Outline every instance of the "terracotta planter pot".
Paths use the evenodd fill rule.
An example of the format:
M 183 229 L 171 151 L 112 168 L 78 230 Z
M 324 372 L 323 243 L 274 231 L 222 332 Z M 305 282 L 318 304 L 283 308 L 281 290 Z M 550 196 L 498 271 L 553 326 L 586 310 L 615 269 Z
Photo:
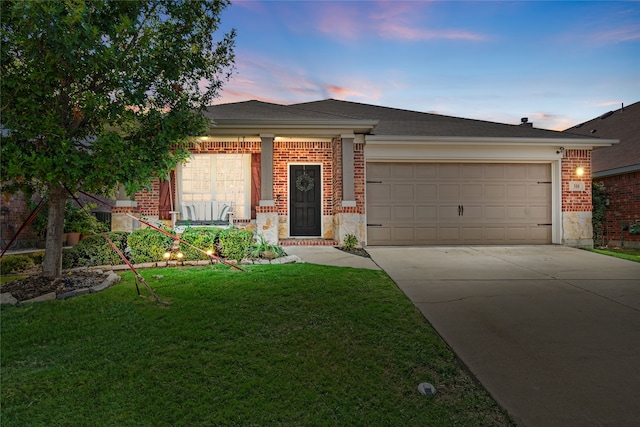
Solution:
M 73 246 L 79 242 L 81 234 L 76 232 L 71 232 L 73 233 L 68 233 L 67 238 L 67 245 L 69 246 Z

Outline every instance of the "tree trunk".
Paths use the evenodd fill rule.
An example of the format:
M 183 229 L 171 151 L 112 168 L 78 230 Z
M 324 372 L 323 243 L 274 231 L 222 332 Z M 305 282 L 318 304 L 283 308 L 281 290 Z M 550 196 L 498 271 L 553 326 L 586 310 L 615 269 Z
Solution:
M 53 185 L 49 187 L 49 206 L 45 253 L 42 270 L 42 276 L 50 278 L 56 278 L 61 276 L 62 268 L 62 238 L 64 227 L 64 219 L 65 207 L 68 194 L 65 188 L 61 186 Z

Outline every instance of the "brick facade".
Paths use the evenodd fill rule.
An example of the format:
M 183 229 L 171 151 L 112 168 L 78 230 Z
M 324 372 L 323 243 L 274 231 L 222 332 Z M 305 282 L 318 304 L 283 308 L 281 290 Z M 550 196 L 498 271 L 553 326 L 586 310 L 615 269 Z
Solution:
M 249 154 L 260 153 L 260 143 L 252 141 L 197 141 L 190 143 L 188 149 L 195 154 Z M 159 214 L 160 180 L 154 180 L 149 189 L 136 193 L 134 199 L 137 203 L 138 208 L 141 215 L 147 217 L 157 218 Z M 172 197 L 175 202 L 177 195 L 177 184 L 174 179 L 172 182 Z
M 329 215 L 333 213 L 334 200 L 333 199 L 334 183 L 333 142 L 277 142 L 273 143 L 273 194 L 279 215 L 283 216 L 288 215 L 288 164 L 293 163 L 308 163 L 321 164 L 322 184 L 322 215 Z
M 591 166 L 591 150 L 566 150 L 562 162 L 562 212 L 592 212 Z M 584 191 L 575 191 L 570 188 L 571 182 L 580 182 L 584 184 Z M 576 175 L 576 169 L 580 166 L 584 168 L 584 173 L 581 177 Z
M 603 231 L 605 244 L 621 245 L 640 247 L 640 235 L 630 234 L 628 228 L 630 224 L 640 220 L 640 171 L 630 173 L 599 178 L 593 180 L 603 183 L 605 187 L 604 191 L 608 195 L 609 201 L 609 205 L 606 212 L 604 229 Z M 623 226 L 627 229 L 623 231 Z

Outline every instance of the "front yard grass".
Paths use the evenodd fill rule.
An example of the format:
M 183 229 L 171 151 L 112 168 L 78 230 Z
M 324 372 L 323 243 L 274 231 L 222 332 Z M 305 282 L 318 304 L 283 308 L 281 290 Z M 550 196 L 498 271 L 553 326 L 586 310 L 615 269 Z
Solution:
M 609 248 L 605 249 L 599 248 L 589 249 L 590 251 L 606 255 L 628 260 L 638 262 L 640 262 L 640 248 Z
M 304 264 L 246 267 L 243 273 L 225 266 L 143 270 L 143 276 L 168 307 L 137 297 L 132 273 L 125 273 L 121 283 L 103 292 L 68 300 L 2 308 L 1 373 L 1 425 L 12 426 L 372 426 L 486 426 L 514 425 L 506 413 L 470 375 L 421 315 L 384 272 Z M 438 393 L 425 397 L 416 389 L 421 381 L 434 384 Z

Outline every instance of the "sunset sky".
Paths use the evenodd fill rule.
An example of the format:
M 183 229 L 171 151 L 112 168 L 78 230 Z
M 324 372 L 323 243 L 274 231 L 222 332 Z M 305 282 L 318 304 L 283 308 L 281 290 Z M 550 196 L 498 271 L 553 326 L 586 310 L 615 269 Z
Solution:
M 640 1 L 471 1 L 253 1 L 237 0 L 222 13 L 222 30 L 236 29 L 236 75 L 225 85 L 217 104 L 253 99 L 286 104 L 330 98 L 470 118 L 517 124 L 521 117 L 528 117 L 535 127 L 562 130 L 614 109 L 640 101 Z

